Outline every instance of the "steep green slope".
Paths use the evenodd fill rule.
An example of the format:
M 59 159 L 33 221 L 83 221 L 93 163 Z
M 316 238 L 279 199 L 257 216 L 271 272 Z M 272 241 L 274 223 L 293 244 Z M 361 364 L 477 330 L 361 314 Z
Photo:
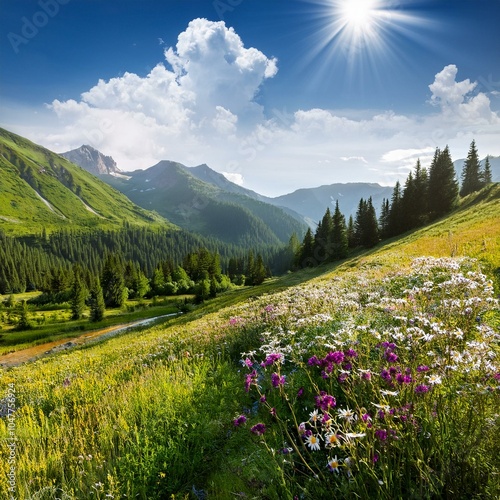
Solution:
M 163 161 L 148 169 L 131 172 L 128 180 L 107 175 L 101 177 L 112 186 L 121 191 L 133 201 L 144 208 L 156 211 L 181 227 L 200 234 L 217 238 L 228 243 L 250 246 L 261 245 L 277 245 L 287 242 L 294 231 L 300 236 L 305 232 L 305 226 L 279 208 L 238 193 L 229 192 L 219 187 L 196 178 L 190 171 L 191 169 L 175 162 Z
M 135 205 L 123 195 L 99 179 L 60 156 L 13 133 L 0 128 L 0 228 L 7 233 L 18 234 L 39 233 L 42 227 L 49 231 L 56 229 L 108 228 L 120 226 L 124 223 L 135 225 L 154 224 L 164 226 L 172 225 L 161 217 Z

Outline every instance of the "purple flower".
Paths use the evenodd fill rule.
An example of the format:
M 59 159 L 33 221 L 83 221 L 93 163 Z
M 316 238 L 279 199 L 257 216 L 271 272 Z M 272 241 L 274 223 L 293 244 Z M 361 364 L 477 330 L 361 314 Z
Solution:
M 398 356 L 393 352 L 389 350 L 386 350 L 384 355 L 386 360 L 390 363 L 396 362 L 398 360 Z
M 429 386 L 428 386 L 424 384 L 421 384 L 416 387 L 415 388 L 415 393 L 420 394 L 427 393 L 429 390 Z
M 391 381 L 391 376 L 389 371 L 385 369 L 383 369 L 380 374 L 381 378 L 387 381 Z
M 417 372 L 425 372 L 429 370 L 429 367 L 425 365 L 419 365 L 417 368 Z
M 257 375 L 258 377 L 256 370 L 252 370 L 252 372 L 246 375 L 245 380 L 245 391 L 248 392 L 249 392 L 250 386 L 255 383 L 256 383 L 257 379 Z
M 271 408 L 270 412 L 271 416 L 276 417 L 277 415 L 276 408 L 272 407 L 274 408 Z
M 373 459 L 372 457 L 372 462 L 375 463 L 377 463 L 379 459 L 379 455 L 378 454 L 374 454 Z
M 396 377 L 397 382 L 400 384 L 410 384 L 412 381 L 412 377 L 409 375 L 404 375 L 401 373 L 399 373 Z
M 325 361 L 329 363 L 341 364 L 344 360 L 344 353 L 341 351 L 337 351 L 333 352 L 329 352 L 326 356 Z
M 496 380 L 499 380 L 500 382 L 500 372 L 498 372 L 492 377 Z
M 382 429 L 379 429 L 375 431 L 375 437 L 377 437 L 380 441 L 385 442 L 387 439 L 388 434 L 386 430 Z
M 277 353 L 271 353 L 273 354 L 268 355 L 265 361 L 261 363 L 261 366 L 264 367 L 270 366 L 276 362 L 277 361 L 281 359 L 282 355 L 283 354 Z
M 324 391 L 321 391 L 319 396 L 315 396 L 316 406 L 326 412 L 331 408 L 335 407 L 336 405 L 336 400 L 333 396 L 329 395 Z
M 356 351 L 352 349 L 349 349 L 344 352 L 345 357 L 347 357 L 356 358 L 358 355 Z
M 265 433 L 266 432 L 266 428 L 265 424 L 261 423 L 259 423 L 255 425 L 250 429 L 252 433 L 258 436 L 259 436 Z
M 238 427 L 245 424 L 247 420 L 247 419 L 245 415 L 241 415 L 234 419 L 233 422 L 236 427 Z
M 342 373 L 338 376 L 338 380 L 340 383 L 344 383 L 347 380 L 348 376 L 348 374 L 346 373 Z
M 276 373 L 271 374 L 271 378 L 272 386 L 276 388 L 285 384 L 285 376 L 280 376 Z
M 310 366 L 319 366 L 321 363 L 319 359 L 315 355 L 310 358 L 309 357 L 308 364 Z
M 302 387 L 300 387 L 298 391 L 297 390 L 297 394 L 296 397 L 299 398 L 303 395 L 304 391 L 304 388 Z
M 265 307 L 265 311 L 268 312 L 269 312 L 273 311 L 274 307 L 272 305 L 268 305 Z
M 361 417 L 364 423 L 365 422 L 371 421 L 371 417 L 368 413 L 364 413 Z
M 267 399 L 266 398 L 265 394 L 264 394 L 260 397 L 259 401 L 262 403 L 265 403 Z
M 248 366 L 246 367 L 251 368 L 253 366 L 253 362 L 248 358 L 247 357 L 244 361 L 245 366 Z

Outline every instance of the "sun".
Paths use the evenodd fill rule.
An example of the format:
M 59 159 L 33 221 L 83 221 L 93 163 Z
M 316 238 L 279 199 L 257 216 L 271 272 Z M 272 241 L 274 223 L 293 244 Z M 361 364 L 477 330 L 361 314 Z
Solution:
M 377 0 L 345 0 L 337 5 L 338 12 L 345 27 L 363 31 L 370 30 L 378 15 L 377 8 Z

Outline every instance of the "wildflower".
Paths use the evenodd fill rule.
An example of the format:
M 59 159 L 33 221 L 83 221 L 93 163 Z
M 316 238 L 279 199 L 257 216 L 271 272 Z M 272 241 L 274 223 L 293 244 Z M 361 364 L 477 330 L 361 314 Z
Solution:
M 329 460 L 327 466 L 330 471 L 333 472 L 339 473 L 339 467 L 341 460 L 337 458 L 337 455 Z
M 310 366 L 319 366 L 321 363 L 319 359 L 315 355 L 310 358 L 309 357 L 308 364 Z
M 386 430 L 382 429 L 379 429 L 375 431 L 375 437 L 377 437 L 380 441 L 384 442 L 387 440 L 388 434 Z
M 314 410 L 314 411 L 310 413 L 310 418 L 309 420 L 313 423 L 315 423 L 319 421 L 320 419 L 319 414 L 317 409 Z
M 387 350 L 384 355 L 386 360 L 390 363 L 396 362 L 398 359 L 398 357 L 394 352 Z
M 258 436 L 262 435 L 266 432 L 266 428 L 265 424 L 261 423 L 259 423 L 250 428 L 251 432 Z
M 321 391 L 319 396 L 315 396 L 316 406 L 324 411 L 328 411 L 331 407 L 332 408 L 336 406 L 336 400 L 333 396 L 329 395 L 324 391 Z
M 276 417 L 277 415 L 276 408 L 272 407 L 274 408 L 271 408 L 270 412 L 271 416 Z
M 364 413 L 361 417 L 364 423 L 365 422 L 370 422 L 372 419 L 369 413 Z
M 346 357 L 356 358 L 358 355 L 356 351 L 352 349 L 349 349 L 345 351 L 344 354 Z
M 243 365 L 249 367 L 247 368 L 251 368 L 253 366 L 253 362 L 247 357 L 246 359 L 242 361 L 242 363 Z
M 311 433 L 312 434 L 308 436 L 306 440 L 306 444 L 308 445 L 311 450 L 316 451 L 320 450 L 320 443 L 319 438 L 315 435 Z
M 397 382 L 400 384 L 410 384 L 412 381 L 412 377 L 409 375 L 405 375 L 401 373 L 399 373 L 396 377 Z
M 328 353 L 324 360 L 330 363 L 341 364 L 344 360 L 344 353 L 341 351 L 337 351 Z
M 325 441 L 327 449 L 328 448 L 338 446 L 340 446 L 339 436 L 334 432 L 329 432 L 325 437 Z
M 258 377 L 256 370 L 252 370 L 252 372 L 246 375 L 245 380 L 245 391 L 248 393 L 251 385 L 256 383 L 257 379 L 257 375 Z
M 339 416 L 349 422 L 352 422 L 355 418 L 356 415 L 355 415 L 354 411 L 348 408 L 344 409 L 339 409 L 338 412 Z
M 344 436 L 346 440 L 350 440 L 355 439 L 362 438 L 366 436 L 366 433 L 345 433 L 345 435 Z
M 345 372 L 343 372 L 339 375 L 338 380 L 340 383 L 344 383 L 347 379 L 349 374 Z
M 265 403 L 267 399 L 265 394 L 264 394 L 260 397 L 259 401 L 262 403 Z
M 302 386 L 297 392 L 297 393 L 296 397 L 299 398 L 303 395 L 304 391 L 304 389 Z
M 271 376 L 271 380 L 273 387 L 275 387 L 276 388 L 285 384 L 285 376 L 280 376 L 276 373 L 273 373 Z
M 399 393 L 399 391 L 398 391 L 380 390 L 380 393 L 385 396 L 389 395 L 390 396 L 397 396 Z
M 427 393 L 429 390 L 429 386 L 428 386 L 424 384 L 421 384 L 415 387 L 415 393 L 420 394 Z
M 367 380 L 371 380 L 371 373 L 369 369 L 358 369 L 358 373 L 359 372 L 362 379 Z
M 264 367 L 270 366 L 279 361 L 282 359 L 282 354 L 278 353 L 274 353 L 268 355 L 265 361 L 261 363 L 261 366 Z
M 434 374 L 427 377 L 430 385 L 434 385 L 441 384 L 442 382 L 441 376 Z
M 234 425 L 237 427 L 238 427 L 245 424 L 247 420 L 246 416 L 245 415 L 241 415 L 239 416 L 233 420 Z
M 429 367 L 425 365 L 419 365 L 417 368 L 417 372 L 425 372 L 429 370 Z

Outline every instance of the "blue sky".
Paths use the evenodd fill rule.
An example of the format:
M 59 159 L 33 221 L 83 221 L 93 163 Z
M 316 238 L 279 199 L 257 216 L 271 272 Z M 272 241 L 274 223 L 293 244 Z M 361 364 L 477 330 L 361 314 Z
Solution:
M 406 177 L 418 158 L 428 164 L 435 148 L 449 144 L 454 160 L 465 156 L 471 140 L 475 138 L 481 155 L 500 155 L 500 0 L 11 0 L 2 0 L 0 22 L 0 125 L 60 153 L 87 143 L 114 157 L 123 171 L 148 167 L 163 159 L 177 160 L 189 166 L 205 163 L 242 185 L 268 195 L 280 195 L 298 188 L 338 182 L 368 181 L 389 185 Z

